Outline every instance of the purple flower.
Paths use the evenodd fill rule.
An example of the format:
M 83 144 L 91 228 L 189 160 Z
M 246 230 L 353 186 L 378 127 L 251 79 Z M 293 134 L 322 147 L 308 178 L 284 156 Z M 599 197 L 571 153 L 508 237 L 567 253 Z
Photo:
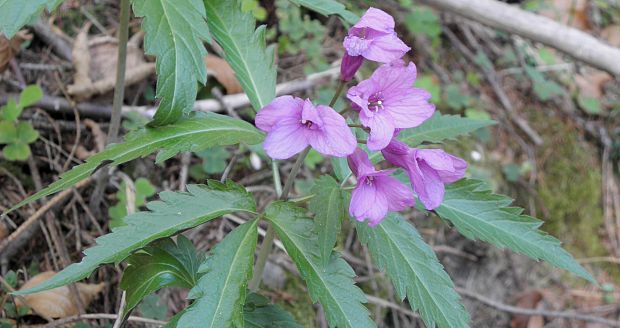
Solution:
M 358 181 L 357 185 L 353 191 L 349 209 L 350 215 L 354 217 L 361 222 L 368 218 L 370 226 L 374 226 L 381 222 L 389 211 L 400 211 L 406 208 L 414 205 L 415 202 L 412 191 L 405 185 L 396 179 L 389 176 L 394 170 L 388 170 L 376 171 L 366 153 L 358 147 L 353 154 L 348 158 L 348 162 L 351 169 L 356 176 Z
M 351 56 L 345 53 L 341 63 L 341 68 L 340 77 L 342 81 L 350 81 L 354 76 L 357 71 L 363 62 L 363 57 L 359 56 Z
M 315 107 L 309 99 L 304 100 L 293 96 L 282 96 L 276 98 L 256 115 L 255 124 L 260 129 L 268 133 L 264 143 L 264 149 L 269 156 L 275 159 L 287 159 L 311 146 L 320 153 L 339 157 L 347 156 L 354 152 L 357 145 L 356 139 L 343 117 L 330 107 L 321 105 Z
M 426 91 L 413 87 L 416 77 L 416 66 L 412 63 L 406 66 L 403 61 L 399 60 L 380 66 L 369 79 L 361 82 L 356 86 L 349 89 L 347 96 L 353 103 L 355 108 L 360 110 L 360 121 L 366 127 L 370 128 L 370 134 L 368 140 L 368 148 L 373 151 L 385 148 L 389 143 L 396 129 L 416 127 L 432 116 L 436 107 L 428 102 L 432 95 Z
M 361 56 L 369 60 L 385 63 L 393 62 L 391 61 L 401 58 L 411 49 L 398 38 L 394 29 L 395 25 L 394 19 L 388 14 L 381 10 L 371 7 L 349 31 L 348 35 L 344 40 L 343 44 L 349 56 Z
M 409 148 L 406 144 L 394 138 L 391 143 L 381 152 L 387 161 L 404 169 L 408 174 L 414 190 L 426 209 L 431 210 L 437 208 L 443 201 L 445 190 L 445 185 L 457 181 L 463 177 L 468 164 L 462 159 L 449 154 L 439 149 L 425 149 Z

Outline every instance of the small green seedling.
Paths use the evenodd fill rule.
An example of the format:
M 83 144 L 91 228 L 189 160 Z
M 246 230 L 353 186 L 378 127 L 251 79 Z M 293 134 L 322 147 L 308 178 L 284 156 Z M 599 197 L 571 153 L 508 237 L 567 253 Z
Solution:
M 7 145 L 2 149 L 5 159 L 13 161 L 22 161 L 27 159 L 31 153 L 29 145 L 38 139 L 39 134 L 32 126 L 30 122 L 20 121 L 18 119 L 24 108 L 32 105 L 39 101 L 43 96 L 42 90 L 36 85 L 30 85 L 24 89 L 20 95 L 18 102 L 12 98 L 8 100 L 7 104 L 0 108 L 0 144 Z

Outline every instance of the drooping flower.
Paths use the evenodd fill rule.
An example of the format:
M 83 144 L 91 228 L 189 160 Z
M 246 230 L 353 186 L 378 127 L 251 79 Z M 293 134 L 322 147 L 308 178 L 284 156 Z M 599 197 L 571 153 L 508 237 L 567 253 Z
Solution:
M 304 100 L 293 96 L 282 96 L 276 98 L 256 115 L 255 124 L 260 129 L 268 133 L 264 143 L 264 149 L 269 156 L 275 159 L 287 159 L 311 146 L 321 154 L 339 157 L 344 157 L 352 154 L 358 144 L 356 139 L 343 117 L 330 107 L 321 105 L 315 107 L 309 99 Z
M 373 166 L 366 153 L 358 147 L 353 154 L 348 157 L 348 162 L 351 169 L 357 178 L 357 185 L 353 191 L 349 209 L 350 215 L 362 222 L 368 218 L 369 226 L 374 226 L 381 222 L 389 211 L 400 211 L 414 205 L 415 201 L 412 192 L 409 187 L 389 175 L 395 170 L 385 170 L 377 171 Z
M 437 208 L 443 201 L 445 190 L 445 185 L 456 181 L 463 178 L 468 164 L 462 159 L 447 153 L 439 149 L 426 149 L 410 148 L 402 142 L 394 138 L 386 148 L 381 151 L 386 160 L 392 164 L 403 168 L 407 173 L 410 179 L 413 189 L 427 210 L 431 210 Z
M 413 87 L 417 74 L 415 65 L 411 62 L 406 67 L 403 61 L 398 60 L 389 64 L 385 64 L 376 69 L 370 78 L 361 82 L 356 86 L 349 89 L 347 96 L 353 103 L 355 108 L 360 110 L 360 121 L 366 127 L 370 128 L 370 134 L 368 140 L 368 148 L 374 151 L 383 149 L 388 145 L 396 129 L 416 127 L 432 116 L 436 107 L 428 102 L 431 97 L 430 93 L 422 89 Z
M 346 53 L 344 54 L 341 64 L 340 79 L 344 81 L 349 81 L 353 78 L 363 62 L 363 56 L 351 56 Z
M 398 38 L 394 29 L 395 25 L 393 17 L 381 10 L 371 7 L 349 31 L 348 35 L 344 40 L 343 44 L 349 56 L 360 56 L 372 61 L 384 63 L 388 63 L 401 58 L 411 49 L 405 43 Z

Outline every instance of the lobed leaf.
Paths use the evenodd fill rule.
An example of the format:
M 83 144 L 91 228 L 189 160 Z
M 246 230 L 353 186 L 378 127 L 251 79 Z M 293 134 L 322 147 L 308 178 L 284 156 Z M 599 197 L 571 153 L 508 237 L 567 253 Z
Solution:
M 225 184 L 210 180 L 209 185 L 187 185 L 188 192 L 172 192 L 166 191 L 159 194 L 161 201 L 154 201 L 147 204 L 148 211 L 135 213 L 125 218 L 125 225 L 112 230 L 112 232 L 96 239 L 97 245 L 84 251 L 85 256 L 80 263 L 74 263 L 57 274 L 52 278 L 33 288 L 16 292 L 16 294 L 29 294 L 62 286 L 77 281 L 86 277 L 98 267 L 103 264 L 120 262 L 126 258 L 133 252 L 144 247 L 155 240 L 171 236 L 179 232 L 196 226 L 225 214 L 240 211 L 252 212 L 256 210 L 253 196 L 242 187 L 231 182 Z
M 344 20 L 351 24 L 355 24 L 359 20 L 359 16 L 358 16 L 352 12 L 347 10 L 345 6 L 341 3 L 335 0 L 289 0 L 296 4 L 310 9 L 326 16 L 334 14 L 341 16 Z
M 126 306 L 123 315 L 128 313 L 146 296 L 162 288 L 175 286 L 189 289 L 194 287 L 198 279 L 198 269 L 200 260 L 192 243 L 182 235 L 178 235 L 176 244 L 172 239 L 164 239 L 133 254 L 127 258 L 128 267 L 124 270 L 120 283 L 120 288 L 126 291 Z
M 262 142 L 263 134 L 249 123 L 226 116 L 208 112 L 206 115 L 199 115 L 181 120 L 174 124 L 155 128 L 147 128 L 133 132 L 127 135 L 125 142 L 108 146 L 105 150 L 92 156 L 83 164 L 77 166 L 63 175 L 56 181 L 44 189 L 29 197 L 13 207 L 7 213 L 41 198 L 70 187 L 86 178 L 102 166 L 107 164 L 118 165 L 150 154 L 158 150 L 163 149 L 158 155 L 156 161 L 161 162 L 183 151 L 199 151 L 213 146 L 230 145 L 240 143 L 254 144 Z
M 255 30 L 256 22 L 251 12 L 242 12 L 240 0 L 204 0 L 204 4 L 207 10 L 207 21 L 212 34 L 224 51 L 224 57 L 235 72 L 237 78 L 255 110 L 259 110 L 269 103 L 275 96 L 276 76 L 276 68 L 274 64 L 275 56 L 273 47 L 266 47 L 265 36 L 266 26 L 261 26 Z
M 273 202 L 265 210 L 267 220 L 271 221 L 288 254 L 295 263 L 307 285 L 310 296 L 313 302 L 320 301 L 324 309 L 330 327 L 349 328 L 376 327 L 374 323 L 370 318 L 368 311 L 364 305 L 366 298 L 363 292 L 355 286 L 353 278 L 355 274 L 351 267 L 336 253 L 332 254 L 331 258 L 327 266 L 322 266 L 317 240 L 317 236 L 313 231 L 313 221 L 304 216 L 304 209 L 295 206 L 287 202 Z
M 415 228 L 398 215 L 391 213 L 380 224 L 372 228 L 362 222 L 356 222 L 356 230 L 361 241 L 368 245 L 372 258 L 378 267 L 386 271 L 394 286 L 397 293 L 402 301 L 406 296 L 412 309 L 419 312 L 427 327 L 469 327 L 469 315 L 462 304 L 452 281 L 437 258 L 431 247 L 425 243 Z
M 41 14 L 44 9 L 51 11 L 55 9 L 63 0 L 30 0 L 26 1 L 22 0 L 0 0 L 0 34 L 4 34 L 8 39 L 12 38 L 17 31 Z
M 341 229 L 343 218 L 348 217 L 346 205 L 346 194 L 340 187 L 337 181 L 330 176 L 324 175 L 318 179 L 312 189 L 312 193 L 316 195 L 309 201 L 309 210 L 315 214 L 314 221 L 314 230 L 318 237 L 319 254 L 323 266 L 327 266 L 330 261 L 332 252 Z
M 242 327 L 244 319 L 244 305 L 246 297 L 246 290 L 248 281 L 251 277 L 257 240 L 257 226 L 258 220 L 252 220 L 237 227 L 224 238 L 214 249 L 212 254 L 201 265 L 199 271 L 206 272 L 200 279 L 197 284 L 190 292 L 189 297 L 196 299 L 178 319 L 177 326 L 182 327 Z
M 453 115 L 442 115 L 437 112 L 420 126 L 413 128 L 404 130 L 399 134 L 398 138 L 412 147 L 418 146 L 423 142 L 441 143 L 445 140 L 453 139 L 459 136 L 468 134 L 477 130 L 483 127 L 495 124 L 497 122 L 490 120 L 484 120 L 467 118 Z
M 512 203 L 512 199 L 502 195 L 493 194 L 482 181 L 470 179 L 464 179 L 447 187 L 443 203 L 435 211 L 443 219 L 452 223 L 460 233 L 471 239 L 479 239 L 500 247 L 507 247 L 514 251 L 528 256 L 536 260 L 544 260 L 555 266 L 564 269 L 596 284 L 594 279 L 569 253 L 562 249 L 560 241 L 538 229 L 543 222 L 532 217 L 522 214 L 523 209 L 514 207 L 507 207 Z
M 174 123 L 184 114 L 192 110 L 197 91 L 197 82 L 206 83 L 207 74 L 204 59 L 206 51 L 202 41 L 210 39 L 204 6 L 201 0 L 132 0 L 134 14 L 138 17 L 143 17 L 143 28 L 145 32 L 144 48 L 146 53 L 157 57 L 156 64 L 158 79 L 156 91 L 157 96 L 161 101 L 150 126 L 159 126 Z

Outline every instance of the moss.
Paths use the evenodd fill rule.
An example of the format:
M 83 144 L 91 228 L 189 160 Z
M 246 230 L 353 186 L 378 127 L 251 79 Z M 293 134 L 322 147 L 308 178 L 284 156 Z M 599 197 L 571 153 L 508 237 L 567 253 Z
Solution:
M 606 251 L 599 234 L 599 230 L 603 223 L 603 216 L 601 204 L 601 174 L 597 151 L 593 146 L 581 140 L 573 128 L 556 118 L 547 117 L 543 120 L 537 120 L 541 126 L 536 129 L 544 134 L 545 143 L 538 153 L 539 169 L 537 188 L 540 204 L 540 209 L 546 222 L 544 230 L 562 239 L 566 248 L 573 254 L 578 257 L 605 255 Z
M 293 274 L 288 274 L 285 287 L 284 287 L 283 291 L 291 297 L 291 301 L 279 302 L 279 304 L 287 311 L 292 314 L 298 323 L 303 327 L 312 327 L 316 326 L 314 321 L 316 316 L 315 310 L 304 283 L 301 278 Z

